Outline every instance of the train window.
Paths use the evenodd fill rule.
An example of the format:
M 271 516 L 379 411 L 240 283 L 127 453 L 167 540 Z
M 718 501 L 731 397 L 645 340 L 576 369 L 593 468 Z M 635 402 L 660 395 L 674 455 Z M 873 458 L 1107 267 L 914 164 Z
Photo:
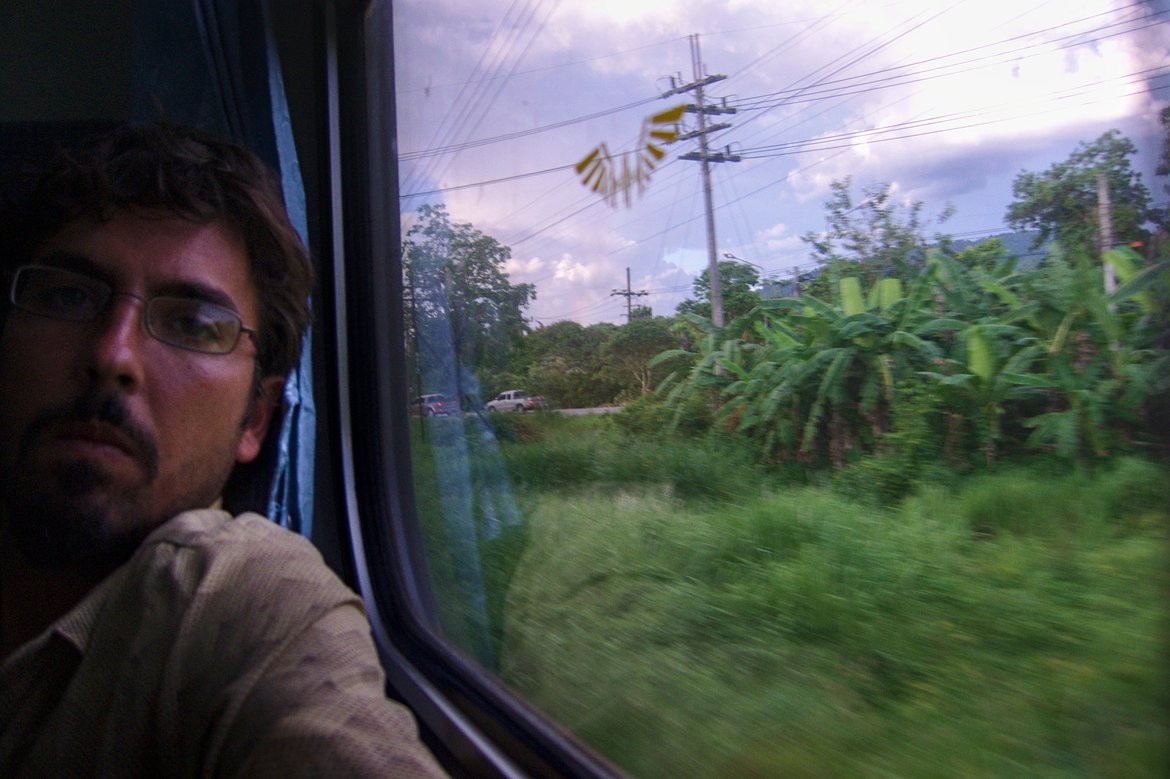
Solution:
M 396 123 L 372 132 L 373 143 L 398 162 L 397 195 L 388 194 L 381 241 L 400 244 L 401 362 L 413 501 L 434 630 L 502 693 L 538 710 L 622 771 L 638 777 L 713 776 L 1162 775 L 1166 760 L 1165 555 L 1170 522 L 1167 183 L 1170 16 L 1157 4 L 1140 2 L 1016 3 L 538 2 L 399 0 L 392 5 L 393 66 L 372 73 L 371 95 L 396 105 Z

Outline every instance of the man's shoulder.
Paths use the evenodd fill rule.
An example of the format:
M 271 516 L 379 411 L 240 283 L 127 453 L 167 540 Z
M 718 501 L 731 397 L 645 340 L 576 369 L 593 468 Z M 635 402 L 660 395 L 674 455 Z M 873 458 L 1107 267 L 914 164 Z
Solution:
M 253 513 L 235 517 L 218 510 L 198 510 L 181 513 L 157 528 L 116 575 L 102 599 L 95 636 L 124 642 L 126 636 L 141 636 L 149 643 L 172 646 L 172 653 L 183 658 L 188 670 L 215 677 L 215 667 L 246 667 L 330 614 L 343 614 L 346 620 L 368 633 L 362 602 L 329 568 L 309 541 Z
M 219 509 L 197 509 L 182 512 L 158 527 L 145 540 L 143 546 L 158 544 L 213 552 L 228 551 L 241 546 L 275 550 L 284 553 L 301 553 L 319 557 L 315 549 L 308 540 L 283 528 L 259 514 L 246 513 L 235 516 Z
M 351 590 L 343 584 L 325 563 L 317 549 L 305 538 L 283 528 L 258 514 L 248 513 L 235 516 L 216 509 L 201 509 L 181 513 L 157 528 L 144 542 L 128 566 L 149 579 L 164 578 L 179 584 L 179 589 L 194 595 L 195 591 L 231 591 L 233 599 L 246 601 L 260 598 L 279 599 L 281 593 L 297 593 L 297 602 L 304 605 L 314 600 L 333 603 L 357 599 Z

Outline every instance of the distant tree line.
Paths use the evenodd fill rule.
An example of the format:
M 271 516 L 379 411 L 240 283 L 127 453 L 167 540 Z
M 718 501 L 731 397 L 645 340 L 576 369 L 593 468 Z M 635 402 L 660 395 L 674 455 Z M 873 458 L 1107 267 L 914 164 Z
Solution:
M 1049 446 L 1064 452 L 1106 452 L 1150 420 L 1152 397 L 1166 392 L 1167 296 L 1160 263 L 1166 256 L 1166 209 L 1156 209 L 1131 160 L 1137 148 L 1112 130 L 1045 171 L 1019 173 L 1005 218 L 1012 228 L 1033 231 L 1045 260 L 1035 271 L 1024 271 L 996 238 L 957 251 L 944 233 L 928 234 L 922 203 L 897 201 L 890 185 L 871 185 L 855 194 L 848 178 L 832 184 L 824 230 L 802 237 L 821 270 L 796 299 L 765 300 L 756 268 L 733 259 L 718 263 L 728 324 L 720 331 L 710 323 L 709 277 L 706 269 L 695 279 L 691 296 L 668 318 L 639 305 L 625 324 L 560 322 L 533 329 L 523 313 L 536 294 L 532 284 L 512 284 L 504 270 L 511 250 L 470 225 L 453 223 L 443 206 L 422 206 L 403 246 L 409 353 L 417 391 L 454 393 L 472 403 L 513 387 L 544 395 L 555 408 L 624 403 L 666 385 L 660 396 L 679 408 L 699 395 L 736 432 L 758 438 L 767 457 L 825 458 L 841 464 L 854 452 L 876 450 L 908 437 L 900 421 L 929 419 L 945 456 L 977 450 L 991 460 L 1006 446 Z M 1121 297 L 1106 297 L 1099 281 L 1102 271 L 1097 205 L 1098 172 L 1105 172 L 1112 193 L 1114 246 L 1106 257 L 1122 282 Z M 1158 173 L 1170 172 L 1167 146 Z

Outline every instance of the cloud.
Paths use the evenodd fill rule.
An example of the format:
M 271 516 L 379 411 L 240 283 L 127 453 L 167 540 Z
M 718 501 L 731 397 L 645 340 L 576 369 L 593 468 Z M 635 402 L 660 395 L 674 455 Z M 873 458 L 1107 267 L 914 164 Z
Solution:
M 696 275 L 707 267 L 709 260 L 708 253 L 705 247 L 701 248 L 691 248 L 687 247 L 673 249 L 665 253 L 663 262 L 676 268 Z
M 504 271 L 509 274 L 526 275 L 539 274 L 547 267 L 547 263 L 540 258 L 535 256 L 525 260 L 518 259 L 514 257 L 505 262 Z
M 915 66 L 916 78 L 895 89 L 879 89 L 858 99 L 838 125 L 822 133 L 826 146 L 843 131 L 859 133 L 842 148 L 804 154 L 797 159 L 797 167 L 809 169 L 793 177 L 804 200 L 827 191 L 828 183 L 849 173 L 859 179 L 893 181 L 902 177 L 919 178 L 939 168 L 941 161 L 994 156 L 1023 156 L 1055 136 L 1096 134 L 1098 127 L 1137 113 L 1150 96 L 1133 87 L 1138 74 L 1166 52 L 1167 26 L 1161 25 L 1162 47 L 1151 47 L 1132 37 L 1112 37 L 1102 14 L 1110 3 L 1080 3 L 1049 20 L 1050 34 L 1015 37 L 1013 33 L 1036 28 L 1035 14 L 1015 14 L 999 17 L 982 7 L 979 12 L 992 19 L 1017 17 L 1014 26 L 996 25 L 981 39 L 976 32 L 987 23 L 958 14 L 939 21 L 942 30 L 966 28 L 964 37 L 939 37 L 948 49 L 959 39 L 972 46 L 972 53 L 959 56 L 925 50 L 914 53 L 892 50 L 879 62 L 885 77 L 895 81 L 906 73 L 898 63 L 910 57 L 923 64 Z
M 1022 169 L 1042 170 L 1115 125 L 1155 155 L 1163 132 L 1157 122 L 1158 94 L 1149 92 L 1150 72 L 1165 74 L 1170 55 L 1170 23 L 1131 20 L 1141 14 L 1116 0 L 1082 0 L 1076 3 L 988 0 L 940 6 L 931 0 L 874 3 L 753 0 L 620 0 L 521 7 L 501 0 L 399 0 L 395 5 L 399 130 L 404 192 L 498 181 L 430 196 L 447 203 L 453 220 L 468 222 L 513 248 L 512 280 L 538 284 L 538 313 L 618 322 L 625 307 L 610 292 L 624 285 L 627 265 L 657 311 L 689 291 L 689 280 L 706 266 L 706 241 L 698 164 L 674 158 L 698 147 L 695 139 L 676 145 L 632 208 L 609 209 L 583 188 L 572 170 L 529 174 L 572 164 L 602 140 L 619 152 L 636 137 L 644 117 L 668 104 L 656 98 L 668 74 L 691 74 L 689 33 L 701 33 L 704 72 L 729 76 L 707 88 L 708 99 L 727 96 L 740 112 L 719 118 L 732 128 L 711 135 L 711 143 L 744 153 L 743 162 L 713 165 L 717 247 L 772 269 L 804 262 L 809 254 L 799 235 L 824 228 L 824 202 L 832 181 L 851 175 L 857 185 L 892 183 L 902 197 L 924 202 L 927 218 L 953 201 L 959 212 L 948 228 L 973 231 L 1001 227 L 1014 176 Z M 798 153 L 799 145 L 819 140 L 819 148 Z M 522 7 L 536 12 L 530 17 L 515 16 Z
M 803 248 L 804 244 L 799 235 L 792 234 L 787 225 L 779 223 L 759 232 L 757 240 L 763 243 L 770 251 L 785 252 Z
M 557 261 L 555 268 L 555 279 L 571 282 L 592 282 L 596 276 L 596 268 L 577 261 L 566 255 Z

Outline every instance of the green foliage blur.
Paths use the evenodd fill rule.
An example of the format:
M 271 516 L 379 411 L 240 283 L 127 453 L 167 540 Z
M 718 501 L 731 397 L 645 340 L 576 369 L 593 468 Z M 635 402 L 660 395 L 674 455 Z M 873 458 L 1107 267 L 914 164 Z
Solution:
M 841 277 L 836 304 L 810 296 L 766 301 L 722 330 L 695 318 L 706 334 L 692 349 L 667 351 L 658 359 L 687 365 L 665 381 L 662 394 L 680 416 L 696 398 L 716 399 L 715 419 L 758 443 L 764 461 L 797 460 L 841 469 L 865 454 L 884 453 L 894 471 L 911 470 L 926 454 L 959 469 L 995 463 L 999 456 L 1047 450 L 1067 459 L 1102 459 L 1119 452 L 1168 447 L 1167 426 L 1158 423 L 1170 382 L 1170 360 L 1159 302 L 1147 292 L 1166 281 L 1168 262 L 1150 263 L 1128 247 L 1113 250 L 1105 256 L 1124 282 L 1112 293 L 1104 292 L 1101 265 L 1085 255 L 1065 256 L 1056 245 L 1037 271 L 1018 272 L 1011 258 L 978 256 L 962 259 L 932 250 L 905 288 L 898 278 L 879 279 L 866 291 L 856 277 Z
M 699 336 L 686 346 L 664 353 L 657 360 L 678 366 L 659 390 L 680 421 L 698 397 L 712 404 L 715 423 L 756 442 L 763 463 L 796 462 L 837 470 L 839 483 L 854 494 L 862 486 L 879 501 L 900 500 L 927 470 L 938 476 L 994 465 L 1000 458 L 1047 452 L 1066 460 L 1106 460 L 1121 453 L 1170 451 L 1170 249 L 1146 229 L 1165 221 L 1130 162 L 1137 147 L 1112 130 L 1042 173 L 1024 171 L 1017 177 L 1007 219 L 1014 227 L 1032 229 L 1047 248 L 1041 264 L 1024 266 L 995 239 L 955 252 L 946 236 L 926 238 L 920 203 L 898 204 L 889 186 L 874 185 L 853 196 L 850 179 L 834 182 L 823 232 L 804 236 L 822 270 L 803 296 L 763 301 L 721 329 L 695 315 L 689 317 Z M 1107 181 L 1112 194 L 1113 243 L 1102 251 L 1097 188 Z
M 512 545 L 498 614 L 496 670 L 508 685 L 635 777 L 768 776 L 956 776 L 1157 777 L 1165 767 L 1170 685 L 1164 662 L 1165 553 L 1170 527 L 1170 471 L 1134 456 L 1083 467 L 1050 456 L 1012 462 L 946 481 L 923 478 L 896 504 L 834 480 L 822 486 L 781 477 L 716 429 L 688 436 L 662 430 L 659 403 L 642 398 L 627 413 L 597 418 L 531 418 L 523 439 L 501 445 L 501 454 L 525 515 L 523 543 Z M 862 459 L 877 472 L 895 474 L 876 456 Z
M 1120 212 L 1116 247 L 1098 250 L 1087 181 L 1102 164 L 1136 206 L 1145 207 L 1123 138 L 1110 133 L 1044 174 L 1020 174 L 1013 218 L 1050 236 L 1041 264 L 1024 266 L 997 240 L 962 249 L 922 236 L 921 204 L 897 205 L 888 186 L 871 187 L 855 202 L 846 181 L 835 184 L 826 233 L 809 237 L 826 270 L 803 296 L 732 305 L 726 327 L 716 328 L 699 305 L 668 321 L 642 312 L 625 326 L 558 323 L 516 335 L 506 361 L 475 366 L 483 389 L 523 386 L 562 407 L 625 402 L 620 412 L 606 415 L 502 414 L 412 420 L 415 499 L 440 628 L 448 638 L 528 700 L 633 776 L 1024 777 L 1162 777 L 1170 763 L 1170 682 L 1165 653 L 1170 517 L 1170 333 L 1167 245 L 1146 234 L 1135 213 Z M 1054 192 L 1076 206 L 1066 213 L 1047 208 Z M 1105 292 L 1105 265 L 1117 278 L 1116 290 Z
M 941 775 L 1162 776 L 1170 685 L 1164 662 L 1164 594 L 1170 582 L 1165 561 L 1170 532 L 1170 470 L 1143 458 L 1120 456 L 1103 463 L 1071 464 L 1055 456 L 1000 461 L 995 467 L 964 474 L 932 464 L 938 451 L 921 442 L 919 470 L 902 469 L 895 455 L 872 454 L 826 480 L 818 471 L 762 465 L 743 439 L 712 426 L 698 403 L 694 427 L 672 428 L 673 411 L 650 395 L 617 414 L 575 417 L 549 413 L 499 416 L 415 419 L 415 489 L 433 591 L 445 635 L 524 696 L 636 777 L 839 775 L 928 777 Z M 918 420 L 931 401 L 922 395 L 901 411 Z
M 756 306 L 761 298 L 757 288 L 760 281 L 758 271 L 753 267 L 740 261 L 725 260 L 717 262 L 725 320 L 730 320 L 745 314 Z M 709 320 L 712 315 L 710 274 L 709 269 L 704 268 L 695 279 L 692 286 L 694 297 L 683 301 L 677 307 L 676 312 L 683 315 L 694 314 Z

